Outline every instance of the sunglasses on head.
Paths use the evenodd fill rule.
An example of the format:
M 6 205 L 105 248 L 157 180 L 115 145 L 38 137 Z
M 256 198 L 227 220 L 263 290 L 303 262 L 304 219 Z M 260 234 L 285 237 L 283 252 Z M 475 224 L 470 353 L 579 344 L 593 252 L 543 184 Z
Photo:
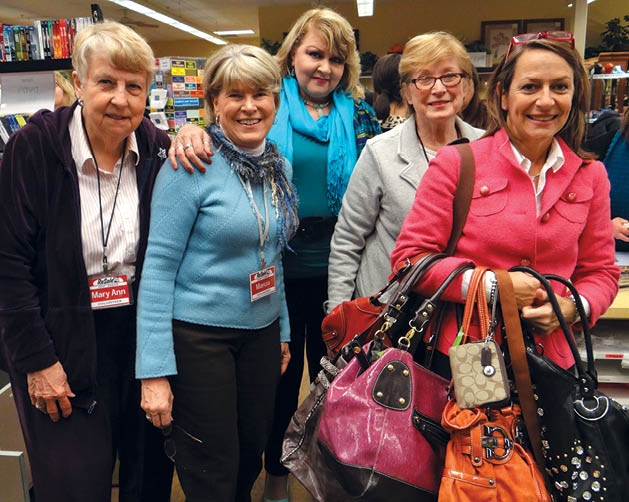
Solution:
M 504 60 L 506 60 L 515 46 L 529 43 L 536 40 L 545 39 L 567 43 L 571 45 L 573 50 L 575 47 L 575 43 L 574 36 L 571 32 L 560 30 L 552 31 L 520 34 L 512 38 Z

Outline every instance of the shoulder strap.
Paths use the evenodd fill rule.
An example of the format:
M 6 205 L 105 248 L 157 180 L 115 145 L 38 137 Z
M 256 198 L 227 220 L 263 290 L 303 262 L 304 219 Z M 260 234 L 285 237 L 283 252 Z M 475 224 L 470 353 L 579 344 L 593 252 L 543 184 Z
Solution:
M 474 184 L 475 174 L 475 163 L 472 151 L 468 143 L 461 143 L 454 146 L 459 152 L 461 159 L 460 172 L 454 199 L 453 204 L 453 223 L 452 230 L 445 253 L 450 256 L 454 251 L 456 247 L 466 220 L 471 201 Z
M 523 336 L 512 282 L 508 272 L 504 270 L 494 270 L 498 283 L 499 298 L 506 335 L 506 340 L 521 408 L 532 449 L 537 463 L 544 475 L 542 468 L 545 464 L 541 444 L 541 431 L 527 359 Z

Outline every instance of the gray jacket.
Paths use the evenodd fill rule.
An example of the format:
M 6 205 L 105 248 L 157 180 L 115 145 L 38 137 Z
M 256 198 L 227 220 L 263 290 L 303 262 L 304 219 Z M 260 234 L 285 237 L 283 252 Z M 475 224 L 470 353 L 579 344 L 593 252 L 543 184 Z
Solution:
M 417 139 L 415 118 L 411 116 L 402 124 L 389 131 L 369 140 L 359 158 L 349 181 L 331 243 L 328 273 L 328 311 L 344 300 L 373 294 L 386 284 L 391 271 L 389 258 L 404 220 L 412 205 L 417 187 L 428 167 L 426 159 Z M 457 127 L 463 137 L 473 140 L 481 137 L 485 131 L 471 126 L 457 117 Z

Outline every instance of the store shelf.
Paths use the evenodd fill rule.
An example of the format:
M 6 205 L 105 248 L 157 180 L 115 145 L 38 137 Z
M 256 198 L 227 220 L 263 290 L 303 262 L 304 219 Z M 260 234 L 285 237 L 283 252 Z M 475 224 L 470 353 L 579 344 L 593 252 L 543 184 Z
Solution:
M 64 59 L 51 59 L 27 61 L 5 62 L 0 62 L 0 73 L 10 73 L 33 72 L 42 71 L 65 70 L 72 69 L 72 61 L 69 57 Z
M 593 80 L 597 80 L 616 79 L 620 79 L 629 78 L 629 73 L 625 73 L 623 74 L 594 74 L 590 76 Z

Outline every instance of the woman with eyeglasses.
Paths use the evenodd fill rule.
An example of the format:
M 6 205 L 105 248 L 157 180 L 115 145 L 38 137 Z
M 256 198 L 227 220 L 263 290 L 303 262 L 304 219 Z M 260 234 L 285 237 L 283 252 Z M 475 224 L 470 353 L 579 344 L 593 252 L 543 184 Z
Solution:
M 328 311 L 345 300 L 375 293 L 387 282 L 390 268 L 389 259 L 404 219 L 411 207 L 416 189 L 431 160 L 439 149 L 452 141 L 462 138 L 473 140 L 481 137 L 484 131 L 471 126 L 457 116 L 463 107 L 464 99 L 471 85 L 472 64 L 462 43 L 449 33 L 436 32 L 416 36 L 406 44 L 399 65 L 399 71 L 403 93 L 411 111 L 411 116 L 402 124 L 368 141 L 354 169 L 343 202 L 332 240 L 328 272 Z
M 418 288 L 424 292 L 433 292 L 456 266 L 466 262 L 495 269 L 508 269 L 517 265 L 529 265 L 542 273 L 553 273 L 571 279 L 586 303 L 587 319 L 578 319 L 573 300 L 557 285 L 557 292 L 562 312 L 570 323 L 585 322 L 592 324 L 607 310 L 618 290 L 619 269 L 614 263 L 614 246 L 610 216 L 610 186 L 603 163 L 582 158 L 580 147 L 585 126 L 584 115 L 587 110 L 588 79 L 580 57 L 574 49 L 571 38 L 550 39 L 549 34 L 514 37 L 505 59 L 498 66 L 490 79 L 488 101 L 490 124 L 486 137 L 470 144 L 476 164 L 475 184 L 467 219 L 454 254 L 442 260 L 425 275 Z M 453 219 L 452 205 L 460 168 L 459 152 L 454 148 L 443 148 L 432 162 L 418 189 L 413 206 L 404 223 L 391 260 L 394 269 L 421 253 L 439 253 L 445 249 Z M 537 280 L 521 272 L 511 272 L 511 277 L 521 317 L 533 328 L 536 339 L 544 348 L 544 353 L 564 369 L 575 363 L 547 296 Z M 446 355 L 459 329 L 453 308 L 445 313 L 437 348 L 438 370 L 446 376 L 450 373 Z M 452 302 L 464 303 L 471 271 L 446 290 L 443 298 Z M 476 320 L 468 336 L 476 341 L 480 334 Z M 494 276 L 489 273 L 485 285 L 489 297 Z

